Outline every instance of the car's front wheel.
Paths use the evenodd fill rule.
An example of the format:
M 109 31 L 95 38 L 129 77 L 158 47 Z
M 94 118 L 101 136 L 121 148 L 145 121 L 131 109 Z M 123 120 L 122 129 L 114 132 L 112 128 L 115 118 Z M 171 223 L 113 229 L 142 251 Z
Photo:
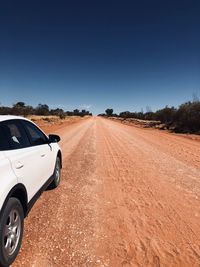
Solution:
M 19 200 L 15 198 L 10 198 L 6 204 L 6 205 L 1 215 L 0 222 L 0 266 L 4 267 L 8 267 L 15 259 L 19 251 L 21 245 L 23 233 L 24 223 L 24 215 L 23 208 Z

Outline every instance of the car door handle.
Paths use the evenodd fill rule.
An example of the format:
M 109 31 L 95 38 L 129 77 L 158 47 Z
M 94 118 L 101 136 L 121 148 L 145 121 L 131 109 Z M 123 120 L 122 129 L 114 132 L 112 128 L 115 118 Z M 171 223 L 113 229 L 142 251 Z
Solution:
M 46 156 L 45 152 L 44 154 L 41 154 L 41 157 L 45 157 Z
M 19 161 L 18 162 L 17 161 L 15 165 L 16 169 L 20 169 L 25 165 Z

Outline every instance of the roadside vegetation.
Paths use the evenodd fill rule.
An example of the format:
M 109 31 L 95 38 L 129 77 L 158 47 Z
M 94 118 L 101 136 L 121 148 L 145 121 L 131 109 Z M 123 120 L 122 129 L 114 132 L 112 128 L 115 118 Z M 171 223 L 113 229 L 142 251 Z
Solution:
M 156 123 L 150 125 L 154 126 L 155 124 L 162 125 L 161 129 L 167 129 L 171 130 L 175 132 L 186 133 L 196 133 L 200 134 L 200 99 L 195 99 L 180 105 L 178 108 L 165 106 L 163 109 L 161 109 L 154 112 L 149 109 L 148 107 L 146 112 L 136 112 L 124 111 L 118 114 L 114 114 L 112 109 L 106 109 L 104 114 L 99 114 L 99 116 L 112 117 L 117 117 L 121 118 L 125 120 L 133 118 L 133 119 L 142 120 L 154 121 Z
M 72 111 L 65 111 L 62 109 L 58 108 L 54 109 L 50 109 L 48 105 L 46 104 L 38 104 L 38 106 L 37 107 L 33 107 L 29 105 L 27 105 L 23 102 L 17 102 L 11 107 L 4 106 L 0 106 L 0 115 L 13 115 L 28 116 L 32 115 L 47 116 L 54 115 L 52 116 L 57 116 L 61 119 L 63 119 L 67 116 L 78 116 L 82 117 L 87 116 L 92 116 L 92 113 L 84 109 L 80 111 L 79 109 L 76 109 Z

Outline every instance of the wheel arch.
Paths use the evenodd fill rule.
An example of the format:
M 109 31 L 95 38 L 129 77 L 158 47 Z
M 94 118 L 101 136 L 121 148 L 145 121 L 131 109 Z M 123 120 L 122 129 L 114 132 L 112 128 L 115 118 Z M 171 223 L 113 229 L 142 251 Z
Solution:
M 22 205 L 24 213 L 24 217 L 26 217 L 27 213 L 27 205 L 28 201 L 27 192 L 25 186 L 23 184 L 19 183 L 20 184 L 15 185 L 10 191 L 7 196 L 2 207 L 1 212 L 3 211 L 9 198 L 13 197 L 18 199 Z

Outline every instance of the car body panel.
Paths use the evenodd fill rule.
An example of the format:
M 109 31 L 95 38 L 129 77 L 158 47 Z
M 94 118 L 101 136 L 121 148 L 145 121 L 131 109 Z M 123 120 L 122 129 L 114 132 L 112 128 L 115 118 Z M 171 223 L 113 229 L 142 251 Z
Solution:
M 1 209 L 7 196 L 10 191 L 18 182 L 18 180 L 16 176 L 12 170 L 11 165 L 9 159 L 5 156 L 4 152 L 0 151 L 0 171 L 1 169 L 0 176 L 0 209 Z
M 44 179 L 43 174 L 44 173 L 43 168 L 44 168 L 39 151 L 38 152 L 38 147 L 30 147 L 26 148 L 21 148 L 23 149 L 4 151 L 4 152 L 6 156 L 10 161 L 12 168 L 13 172 L 14 172 L 18 179 L 18 182 L 23 184 L 25 187 L 27 191 L 28 197 L 28 201 L 30 200 L 43 184 L 44 183 Z

